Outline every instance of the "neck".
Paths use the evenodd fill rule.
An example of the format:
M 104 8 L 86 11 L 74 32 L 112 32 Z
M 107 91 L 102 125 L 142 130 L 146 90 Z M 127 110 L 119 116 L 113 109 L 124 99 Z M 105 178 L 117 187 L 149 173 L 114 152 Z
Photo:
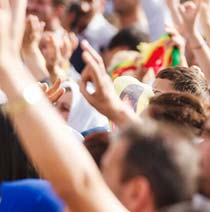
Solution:
M 135 8 L 134 11 L 127 14 L 119 14 L 120 24 L 121 28 L 125 28 L 130 26 L 139 21 L 140 19 L 141 14 L 140 13 L 140 6 L 139 6 Z

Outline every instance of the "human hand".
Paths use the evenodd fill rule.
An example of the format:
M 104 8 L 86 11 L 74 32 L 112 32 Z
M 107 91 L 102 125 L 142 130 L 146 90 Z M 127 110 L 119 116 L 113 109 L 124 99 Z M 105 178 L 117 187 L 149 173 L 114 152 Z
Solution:
M 51 72 L 55 66 L 59 66 L 62 62 L 62 57 L 60 49 L 60 45 L 58 40 L 55 34 L 52 32 L 46 31 L 48 32 L 44 32 L 42 38 L 40 45 L 40 47 L 41 51 L 45 58 L 48 70 Z
M 196 34 L 197 31 L 196 26 L 196 21 L 198 17 L 199 9 L 200 11 L 201 1 L 203 0 L 196 0 L 195 2 L 191 1 L 188 1 L 184 3 L 179 6 L 179 11 L 183 21 L 182 32 L 187 39 L 191 37 L 192 35 Z
M 2 68 L 5 64 L 7 66 L 10 61 L 11 56 L 13 59 L 18 58 L 19 60 L 20 56 L 20 50 L 23 38 L 25 26 L 25 14 L 27 2 L 27 0 L 10 0 L 12 1 L 6 0 L 0 0 L 0 23 L 1 27 L 0 34 L 0 63 Z
M 165 29 L 166 32 L 171 36 L 169 41 L 167 45 L 169 45 L 169 46 L 178 48 L 180 52 L 180 58 L 181 60 L 179 65 L 182 66 L 183 66 L 187 67 L 188 65 L 187 60 L 185 56 L 186 45 L 186 41 L 184 37 L 180 34 L 176 28 L 168 26 L 166 26 Z
M 182 27 L 182 18 L 179 12 L 179 10 L 180 0 L 165 0 L 167 6 L 171 14 L 172 19 L 175 25 L 179 30 L 181 33 Z
M 210 26 L 210 16 L 209 12 L 210 6 L 210 0 L 202 0 L 199 13 L 200 17 L 200 21 L 203 29 L 204 30 Z
M 78 39 L 74 33 L 71 33 L 65 32 L 63 36 L 63 42 L 61 44 L 60 51 L 61 49 L 61 54 L 64 60 L 64 62 L 68 61 L 71 57 L 73 53 L 77 47 L 79 43 Z
M 26 20 L 26 25 L 21 52 L 22 58 L 25 64 L 29 69 L 34 77 L 39 81 L 40 81 L 50 76 L 49 75 L 46 65 L 46 61 L 39 48 L 40 41 L 44 30 L 45 23 L 39 21 L 38 17 L 31 15 L 29 15 Z
M 110 78 L 107 74 L 105 68 L 102 58 L 98 55 L 96 51 L 91 47 L 87 41 L 83 41 L 81 44 L 84 51 L 83 54 L 83 58 L 86 64 L 86 66 L 82 73 L 81 77 L 81 81 L 79 83 L 81 92 L 90 104 L 93 106 L 100 112 L 106 116 L 111 120 L 115 119 L 113 116 L 116 114 L 119 109 L 124 107 L 123 104 L 120 99 L 117 95 L 113 86 L 112 82 Z M 95 88 L 95 92 L 91 95 L 87 90 L 87 84 L 88 82 L 92 82 L 94 84 Z
M 44 83 L 40 83 L 40 86 L 42 90 L 48 98 L 49 99 L 51 103 L 56 103 L 61 96 L 65 93 L 65 89 L 64 88 L 60 88 L 60 86 L 62 82 L 60 79 L 57 79 L 51 88 L 49 88 L 48 84 Z
M 24 35 L 22 48 L 25 50 L 30 49 L 39 48 L 39 44 L 41 40 L 43 31 L 44 31 L 45 24 L 44 22 L 40 22 L 37 16 L 31 15 L 29 15 L 26 20 L 25 34 Z
M 69 33 L 65 32 L 63 35 L 58 38 L 58 36 L 51 32 L 45 32 L 43 35 L 40 46 L 41 49 L 43 54 L 44 55 L 47 62 L 47 66 L 50 67 L 54 67 L 52 66 L 59 65 L 61 68 L 63 64 L 70 59 L 75 49 L 77 48 L 78 44 L 78 40 L 75 34 L 73 33 Z
M 185 53 L 185 49 L 186 43 L 184 38 L 178 31 L 175 27 L 167 26 L 165 28 L 165 32 L 166 32 L 171 36 L 169 41 L 168 44 L 169 46 L 174 47 L 174 46 L 178 48 L 179 48 L 179 49 L 182 55 L 183 54 Z

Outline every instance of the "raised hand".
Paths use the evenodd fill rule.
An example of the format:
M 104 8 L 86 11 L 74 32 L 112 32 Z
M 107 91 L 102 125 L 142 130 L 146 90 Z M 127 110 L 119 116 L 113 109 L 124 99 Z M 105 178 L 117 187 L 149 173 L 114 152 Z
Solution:
M 51 88 L 49 88 L 48 84 L 44 83 L 40 83 L 41 88 L 50 101 L 52 103 L 56 103 L 61 96 L 65 93 L 65 89 L 64 88 L 60 88 L 60 86 L 62 82 L 60 79 L 57 79 Z
M 209 15 L 210 7 L 210 0 L 203 0 L 201 3 L 201 5 L 199 13 L 200 18 L 199 20 L 202 28 L 203 34 L 203 35 L 207 41 L 209 45 L 210 43 L 210 13 Z
M 47 70 L 45 58 L 43 56 L 39 48 L 39 46 L 42 36 L 44 29 L 45 23 L 39 21 L 38 17 L 31 15 L 27 17 L 26 21 L 26 25 L 24 37 L 21 52 L 23 60 L 25 64 L 29 69 L 35 78 L 39 81 L 40 81 L 49 77 L 49 74 Z
M 178 9 L 180 4 L 180 0 L 165 0 L 165 1 L 170 12 L 174 23 L 179 30 L 181 31 L 182 19 L 179 13 L 179 9 Z
M 44 30 L 45 24 L 44 22 L 40 22 L 37 16 L 31 15 L 29 15 L 26 20 L 26 24 L 25 31 L 22 48 L 24 49 L 33 48 L 37 48 L 39 46 L 42 36 L 42 34 Z
M 182 3 L 179 7 L 179 11 L 181 16 L 183 20 L 183 25 L 182 29 L 184 34 L 186 38 L 190 37 L 191 35 L 196 33 L 196 20 L 197 20 L 202 0 L 196 0 L 195 2 L 191 1 L 188 1 L 183 4 Z
M 86 66 L 82 73 L 81 80 L 79 83 L 81 92 L 90 104 L 96 108 L 100 112 L 106 116 L 112 121 L 119 126 L 124 125 L 126 122 L 137 121 L 138 117 L 133 113 L 127 110 L 124 104 L 117 95 L 114 88 L 111 80 L 109 76 L 107 75 L 104 64 L 102 59 L 95 50 L 91 47 L 87 41 L 82 41 L 82 47 L 84 51 L 83 54 L 83 58 L 86 64 Z M 92 82 L 95 87 L 95 92 L 90 94 L 87 90 L 87 82 Z
M 91 105 L 92 105 L 99 111 L 108 117 L 113 114 L 108 114 L 117 107 L 118 107 L 118 104 L 121 104 L 121 101 L 117 95 L 112 84 L 112 82 L 109 76 L 107 75 L 104 64 L 102 59 L 89 44 L 86 40 L 82 42 L 82 47 L 84 51 L 83 54 L 83 58 L 86 64 L 86 66 L 83 72 L 82 73 L 82 79 L 80 82 L 80 88 L 82 93 Z M 92 82 L 94 84 L 95 88 L 95 92 L 92 94 L 89 93 L 86 88 L 88 82 Z
M 77 38 L 75 34 L 73 33 L 71 33 L 65 32 L 63 36 L 63 41 L 60 48 L 61 50 L 61 54 L 64 60 L 65 63 L 66 59 L 68 61 L 71 57 L 75 49 L 77 48 L 78 44 L 79 43 Z
M 176 47 L 180 50 L 181 64 L 179 65 L 184 66 L 188 66 L 187 63 L 186 57 L 185 56 L 185 52 L 186 42 L 184 38 L 178 31 L 176 28 L 168 26 L 167 27 L 166 25 L 165 30 L 169 35 L 170 33 L 171 38 L 168 44 L 169 45 L 173 47 L 175 46 Z
M 25 16 L 26 10 L 27 0 L 10 0 L 12 1 L 6 0 L 0 0 L 0 24 L 1 28 L 0 33 L 0 63 L 2 67 L 4 63 L 6 65 L 11 61 L 9 61 L 11 56 L 15 57 L 20 56 L 20 50 L 23 38 L 25 25 Z

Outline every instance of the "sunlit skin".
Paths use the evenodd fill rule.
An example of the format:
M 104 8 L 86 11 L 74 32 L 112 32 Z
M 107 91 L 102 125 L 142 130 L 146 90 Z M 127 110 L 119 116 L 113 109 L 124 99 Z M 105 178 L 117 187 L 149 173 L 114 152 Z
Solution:
M 206 128 L 208 132 L 206 133 L 204 133 L 203 137 L 204 141 L 199 144 L 198 143 L 198 147 L 201 153 L 202 165 L 202 192 L 204 192 L 210 199 L 210 170 L 209 166 L 210 162 L 210 131 L 209 133 L 210 127 L 210 118 L 208 118 L 207 123 L 206 121 L 205 128 Z
M 138 176 L 126 182 L 122 182 L 122 175 L 124 159 L 128 146 L 128 141 L 124 138 L 118 138 L 113 140 L 109 148 L 105 154 L 102 161 L 102 173 L 105 180 L 107 184 L 112 191 L 128 210 L 133 212 L 138 211 L 154 212 L 153 196 L 151 192 L 150 184 L 147 179 L 141 176 Z
M 170 80 L 166 79 L 161 79 L 159 78 L 155 80 L 153 84 L 153 92 L 156 94 L 154 95 L 164 94 L 162 93 L 176 92 L 176 91 L 172 86 L 172 82 Z

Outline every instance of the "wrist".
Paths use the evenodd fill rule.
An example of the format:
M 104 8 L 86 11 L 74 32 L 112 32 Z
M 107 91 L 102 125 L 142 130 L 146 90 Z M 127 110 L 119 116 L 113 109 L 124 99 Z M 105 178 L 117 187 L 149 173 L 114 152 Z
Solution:
M 29 54 L 33 53 L 31 54 L 38 52 L 36 51 L 40 51 L 39 47 L 40 46 L 36 43 L 32 44 L 23 46 L 25 45 L 23 45 L 21 50 L 24 54 L 24 52 L 28 54 Z
M 125 106 L 123 102 L 119 102 L 119 104 L 115 104 L 112 110 L 109 111 L 109 115 L 108 118 L 118 126 L 121 127 L 119 126 L 124 126 L 127 122 L 131 122 L 132 111 L 131 111 Z
M 203 44 L 204 42 L 202 36 L 201 37 L 200 33 L 196 32 L 195 33 L 191 35 L 191 36 L 187 38 L 187 42 L 188 42 L 190 47 L 192 50 L 200 48 Z

